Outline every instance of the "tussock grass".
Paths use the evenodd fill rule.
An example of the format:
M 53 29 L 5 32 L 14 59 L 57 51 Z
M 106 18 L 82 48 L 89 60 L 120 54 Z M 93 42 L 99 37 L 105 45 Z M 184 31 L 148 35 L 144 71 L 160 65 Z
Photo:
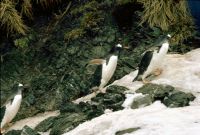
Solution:
M 0 26 L 5 28 L 7 31 L 12 33 L 15 32 L 25 35 L 25 34 L 28 29 L 28 28 L 24 23 L 20 15 L 15 8 L 15 3 L 13 1 L 9 0 L 3 0 L 0 4 Z

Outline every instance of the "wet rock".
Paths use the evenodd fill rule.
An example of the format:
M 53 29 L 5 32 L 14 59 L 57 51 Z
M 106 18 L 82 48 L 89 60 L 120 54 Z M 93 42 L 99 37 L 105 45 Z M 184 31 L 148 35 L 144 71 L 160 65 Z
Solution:
M 171 93 L 170 94 L 168 97 L 164 98 L 163 102 L 166 106 L 173 107 L 177 107 L 188 106 L 190 101 L 192 101 L 196 98 L 190 93 L 186 93 L 178 91 L 175 91 Z
M 71 130 L 81 123 L 85 122 L 84 121 L 92 119 L 92 118 L 100 116 L 103 112 L 104 111 L 102 107 L 103 106 L 92 105 L 88 103 L 80 102 L 82 103 L 76 104 L 72 103 L 68 103 L 62 106 L 61 105 L 60 115 L 56 117 L 51 117 L 43 121 L 38 125 L 36 126 L 35 130 L 41 132 L 45 132 L 51 129 L 50 135 L 59 135 L 67 131 Z
M 159 100 L 164 104 L 169 107 L 179 107 L 188 106 L 190 101 L 192 101 L 196 98 L 190 93 L 185 93 L 177 90 L 173 87 L 168 85 L 164 86 L 164 85 L 151 84 L 147 84 L 137 90 L 136 91 L 137 93 L 148 94 L 149 94 L 151 98 L 153 101 L 158 100 Z
M 21 135 L 41 135 L 38 133 L 34 130 L 28 126 L 25 126 L 22 130 Z
M 115 111 L 118 110 L 123 109 L 121 105 L 122 105 L 125 99 L 124 91 L 128 89 L 124 88 L 126 87 L 116 86 L 112 85 L 114 86 L 109 86 L 106 91 L 106 93 L 101 93 L 97 94 L 97 96 L 91 99 L 94 102 L 99 106 L 101 106 L 106 109 L 110 109 Z
M 143 95 L 145 96 L 141 96 L 134 99 L 131 105 L 131 108 L 134 109 L 141 107 L 142 107 L 152 104 L 152 98 L 148 95 Z
M 139 129 L 141 128 L 138 127 L 136 128 L 131 128 L 119 131 L 114 134 L 117 135 L 123 135 L 127 133 L 131 133 L 138 130 Z
M 67 114 L 60 115 L 57 117 L 56 118 L 54 121 L 52 129 L 50 133 L 50 135 L 58 135 L 63 134 L 63 133 L 71 130 L 77 126 L 81 123 L 82 123 L 87 120 L 85 119 L 87 118 L 85 114 L 83 113 L 65 113 Z
M 50 117 L 46 119 L 40 123 L 35 127 L 35 130 L 39 132 L 45 132 L 51 128 L 52 128 L 53 124 L 55 120 L 55 117 Z
M 60 114 L 71 113 L 84 113 L 87 117 L 87 119 L 91 119 L 100 115 L 103 114 L 104 110 L 105 109 L 101 106 L 96 105 L 88 103 L 80 102 L 79 104 L 71 103 L 67 103 L 67 104 L 62 106 L 60 112 L 62 113 Z
M 97 117 L 103 114 L 104 112 L 104 107 L 100 105 L 91 104 L 82 102 L 80 104 L 79 102 L 80 110 L 80 111 L 84 112 L 86 115 L 88 120 L 92 119 L 93 118 Z
M 21 132 L 23 131 L 19 130 L 10 130 L 12 131 L 8 131 L 8 132 L 4 134 L 7 135 L 21 135 Z
M 111 86 L 107 88 L 107 92 L 105 93 L 101 93 L 97 94 L 97 96 L 91 99 L 92 101 L 91 103 L 87 103 L 81 102 L 78 104 L 73 103 L 69 102 L 64 104 L 60 107 L 60 115 L 56 117 L 51 117 L 47 119 L 42 122 L 35 128 L 37 131 L 44 132 L 50 129 L 51 129 L 50 135 L 59 135 L 63 133 L 71 130 L 81 123 L 82 123 L 87 120 L 97 117 L 103 114 L 105 109 L 119 110 L 122 109 L 121 105 L 125 99 L 124 92 L 127 89 L 123 87 L 119 86 Z

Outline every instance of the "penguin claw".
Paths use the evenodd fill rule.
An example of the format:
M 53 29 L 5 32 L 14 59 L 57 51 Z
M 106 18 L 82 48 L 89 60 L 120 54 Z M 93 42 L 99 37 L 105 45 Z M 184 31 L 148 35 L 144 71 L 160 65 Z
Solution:
M 163 70 L 158 68 L 159 69 L 157 69 L 152 73 L 156 76 L 157 76 L 161 74 Z
M 98 87 L 94 87 L 92 88 L 91 89 L 92 92 L 96 92 L 100 89 Z
M 151 82 L 149 81 L 144 79 L 141 81 L 145 84 L 147 84 Z
M 1 128 L 0 129 L 0 134 L 2 135 L 5 131 L 5 129 Z
M 14 124 L 10 122 L 11 123 L 7 123 L 7 127 L 10 127 Z

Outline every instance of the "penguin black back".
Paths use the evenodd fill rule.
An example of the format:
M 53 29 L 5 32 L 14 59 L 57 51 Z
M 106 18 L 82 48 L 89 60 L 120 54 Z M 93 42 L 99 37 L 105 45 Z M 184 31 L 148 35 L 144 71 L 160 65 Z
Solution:
M 139 67 L 138 71 L 139 70 L 137 75 L 135 79 L 134 80 L 134 81 L 142 78 L 139 78 L 147 69 L 150 63 L 153 56 L 153 52 L 155 51 L 149 51 L 145 52 L 145 53 L 142 58 L 138 67 Z

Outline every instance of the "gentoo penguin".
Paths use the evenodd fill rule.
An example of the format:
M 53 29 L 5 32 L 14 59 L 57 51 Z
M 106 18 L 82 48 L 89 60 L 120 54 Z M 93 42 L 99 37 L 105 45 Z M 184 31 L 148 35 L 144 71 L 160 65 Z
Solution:
M 0 116 L 1 126 L 1 132 L 3 128 L 6 124 L 7 124 L 12 121 L 12 120 L 16 115 L 20 107 L 22 99 L 22 95 L 23 85 L 19 83 L 18 86 L 16 93 L 12 95 L 12 96 L 8 98 L 7 102 L 1 107 L 1 116 L 0 114 L 1 118 Z
M 98 70 L 101 68 L 101 75 L 100 79 L 97 80 L 99 81 L 94 84 L 93 83 L 93 87 L 94 85 L 98 86 L 98 89 L 101 90 L 109 81 L 113 75 L 116 69 L 117 65 L 118 57 L 120 54 L 121 48 L 122 50 L 122 45 L 120 44 L 116 44 L 118 45 L 113 46 L 111 50 L 110 51 L 109 55 L 104 59 L 95 59 L 90 61 L 87 65 L 95 64 L 100 65 L 102 66 L 100 67 L 98 67 L 96 71 L 96 74 L 95 72 L 94 75 L 97 75 Z
M 144 79 L 149 75 L 152 74 L 158 75 L 161 74 L 162 70 L 160 67 L 163 60 L 168 51 L 169 45 L 168 39 L 171 38 L 171 35 L 168 34 L 166 37 L 157 44 L 155 45 L 157 46 L 162 45 L 159 51 L 159 52 L 156 50 L 150 50 L 145 52 L 138 67 L 139 67 L 137 76 L 136 77 L 133 81 L 143 81 L 143 83 L 148 83 L 148 81 Z

